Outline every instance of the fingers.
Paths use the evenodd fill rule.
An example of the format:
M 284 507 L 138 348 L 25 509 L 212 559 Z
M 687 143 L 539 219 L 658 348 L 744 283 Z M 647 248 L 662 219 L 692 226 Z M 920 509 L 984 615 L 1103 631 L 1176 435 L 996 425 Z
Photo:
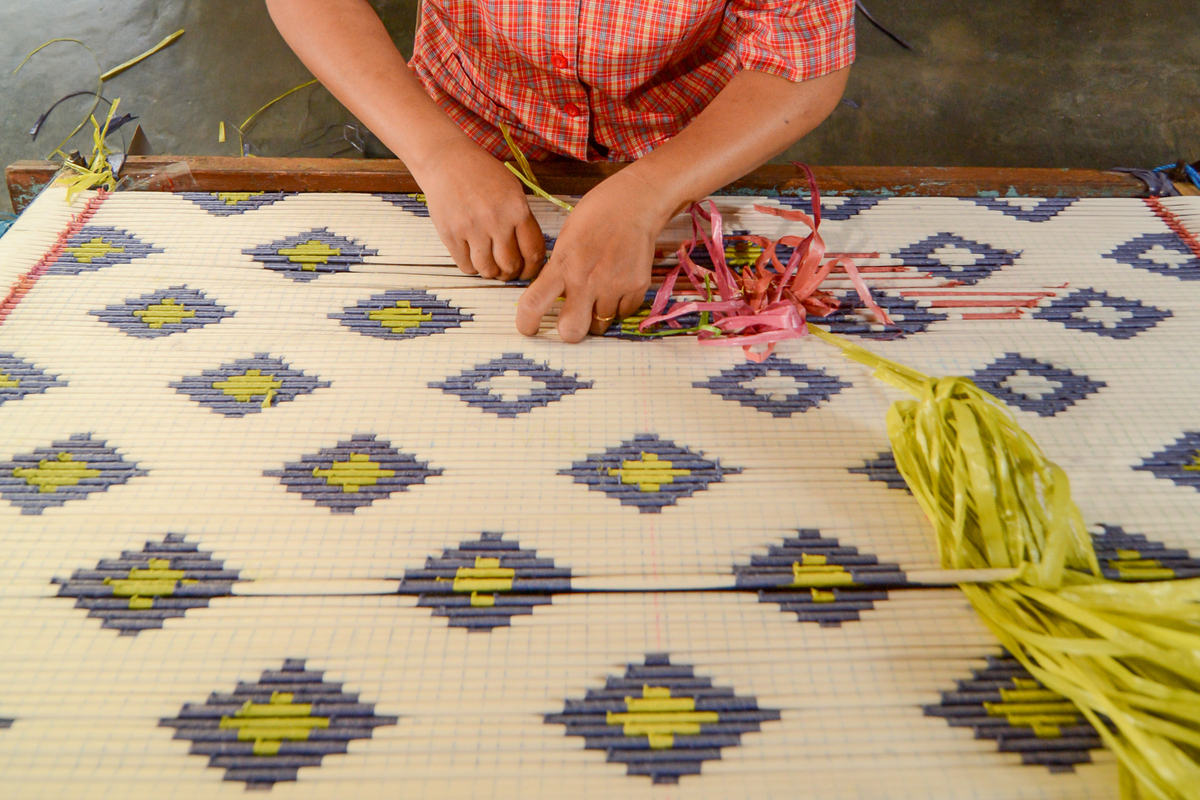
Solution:
M 618 306 L 617 315 L 619 320 L 632 316 L 638 312 L 645 303 L 645 292 L 637 294 L 627 294 L 622 297 Z
M 520 276 L 524 267 L 524 260 L 515 235 L 510 235 L 502 239 L 494 240 L 492 250 L 494 259 L 499 268 L 498 279 L 505 281 L 514 280 Z
M 530 214 L 516 227 L 516 238 L 523 261 L 520 279 L 525 280 L 532 280 L 539 274 L 545 261 L 545 238 L 535 218 Z
M 563 271 L 548 264 L 547 267 L 524 292 L 519 300 L 516 321 L 517 330 L 525 336 L 537 335 L 542 319 L 559 296 L 563 294 L 565 283 Z
M 557 328 L 560 336 L 566 343 L 577 343 L 583 340 L 593 325 L 593 314 L 595 303 L 593 294 L 580 285 L 567 291 L 565 303 L 559 317 Z
M 491 240 L 486 238 L 469 239 L 470 259 L 472 265 L 479 275 L 485 278 L 494 279 L 500 275 L 501 271 L 493 255 Z
M 613 323 L 619 316 L 618 301 L 600 295 L 595 300 L 592 318 L 590 322 L 589 331 L 592 335 L 602 335 Z
M 476 275 L 479 273 L 472 264 L 469 252 L 469 247 L 466 242 L 454 240 L 452 245 L 443 238 L 443 241 L 460 271 L 468 275 Z

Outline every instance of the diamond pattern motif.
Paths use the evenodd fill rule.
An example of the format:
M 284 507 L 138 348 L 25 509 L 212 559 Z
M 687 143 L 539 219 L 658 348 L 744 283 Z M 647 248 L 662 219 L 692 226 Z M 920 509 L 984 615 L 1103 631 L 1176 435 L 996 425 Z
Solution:
M 12 353 L 0 352 L 0 406 L 11 400 L 18 400 L 28 395 L 43 393 L 53 386 L 66 386 L 67 382 L 38 368 L 33 364 L 17 357 Z
M 105 322 L 129 335 L 142 338 L 157 338 L 202 327 L 234 315 L 230 311 L 208 298 L 203 292 L 181 285 L 131 298 L 120 304 L 109 305 L 105 309 L 88 312 Z
M 509 626 L 513 616 L 532 614 L 536 606 L 552 604 L 552 594 L 570 592 L 571 569 L 555 567 L 553 559 L 537 557 L 536 551 L 522 550 L 516 540 L 504 541 L 501 533 L 483 533 L 479 540 L 462 542 L 457 549 L 445 549 L 441 557 L 427 559 L 423 569 L 407 570 L 398 590 L 401 595 L 418 595 L 418 607 L 433 608 L 434 617 L 447 617 L 449 626 L 464 628 L 471 632 L 489 632 L 495 628 Z
M 539 365 L 518 353 L 506 353 L 501 357 L 462 372 L 459 376 L 448 378 L 445 382 L 429 382 L 430 388 L 441 388 L 445 393 L 457 395 L 468 404 L 499 416 L 512 418 L 537 408 L 546 406 L 580 390 L 590 388 L 592 384 L 564 374 L 562 370 L 552 369 L 546 364 Z
M 976 740 L 995 740 L 998 752 L 1019 754 L 1023 765 L 1045 766 L 1052 772 L 1073 772 L 1075 765 L 1092 761 L 1089 751 L 1103 746 L 1100 736 L 1071 702 L 1044 687 L 1011 655 L 1004 653 L 1000 656 L 988 656 L 986 668 L 972 670 L 973 678 L 959 681 L 955 690 L 943 692 L 940 704 L 924 706 L 926 716 L 943 717 L 951 727 L 973 728 Z
M 334 448 L 323 448 L 317 453 L 302 456 L 300 461 L 285 464 L 283 470 L 266 470 L 263 475 L 279 478 L 289 492 L 298 493 L 317 505 L 329 508 L 332 513 L 353 513 L 359 508 L 389 497 L 392 493 L 404 491 L 442 473 L 441 469 L 431 468 L 411 455 L 399 452 L 386 440 L 379 439 L 373 434 L 356 434 L 350 440 L 340 441 Z
M 252 358 L 237 360 L 169 384 L 173 388 L 215 412 L 228 416 L 240 417 L 295 400 L 298 396 L 311 393 L 319 388 L 328 388 L 331 384 L 292 368 L 280 359 L 261 352 Z
M 1184 280 L 1200 280 L 1200 258 L 1195 255 L 1178 235 L 1170 233 L 1143 234 L 1119 246 L 1105 256 L 1121 263 L 1162 275 L 1168 275 Z
M 996 248 L 950 233 L 938 233 L 915 244 L 904 247 L 891 255 L 901 259 L 904 265 L 914 267 L 942 279 L 952 279 L 971 286 L 997 270 L 1013 264 L 1015 255 L 1006 250 Z
M 746 362 L 725 370 L 706 381 L 692 383 L 696 388 L 706 388 L 723 398 L 777 417 L 787 417 L 815 408 L 849 386 L 823 370 L 796 363 L 773 354 L 761 363 Z
M 63 251 L 47 270 L 47 275 L 74 275 L 120 264 L 128 264 L 135 260 L 164 251 L 143 242 L 125 231 L 110 226 L 85 226 L 78 232 L 70 236 Z
M 850 468 L 848 471 L 853 474 L 864 474 L 872 481 L 884 482 L 889 488 L 903 490 L 911 494 L 906 482 L 899 471 L 893 452 L 889 450 L 878 454 L 876 458 L 869 460 L 861 467 Z
M 300 767 L 319 768 L 325 756 L 347 753 L 350 740 L 372 738 L 375 727 L 397 724 L 397 717 L 376 716 L 373 704 L 360 702 L 358 694 L 345 692 L 341 683 L 324 681 L 324 671 L 307 670 L 304 659 L 287 659 L 280 670 L 265 670 L 256 683 L 239 682 L 232 693 L 212 693 L 205 703 L 185 703 L 177 717 L 160 720 L 159 726 L 175 728 L 174 739 L 192 741 L 188 754 L 208 756 L 208 767 L 225 769 L 224 780 L 245 782 L 247 789 L 270 789 L 276 782 L 297 780 Z
M 1145 305 L 1140 301 L 1112 295 L 1086 287 L 1056 299 L 1033 314 L 1037 318 L 1063 323 L 1066 327 L 1116 339 L 1132 338 L 1172 316 L 1172 311 Z
M 41 514 L 48 507 L 60 506 L 71 500 L 83 499 L 93 492 L 103 492 L 134 477 L 147 475 L 146 471 L 138 469 L 135 462 L 125 461 L 119 453 L 104 442 L 95 440 L 88 434 L 74 434 L 68 439 L 53 442 L 50 447 L 37 448 L 33 452 L 14 456 L 12 461 L 0 462 L 0 495 L 19 507 L 22 514 L 31 515 Z
M 386 202 L 411 213 L 415 216 L 426 218 L 430 216 L 424 194 L 414 193 L 380 193 L 376 195 Z
M 603 492 L 625 505 L 635 506 L 643 513 L 660 513 L 664 507 L 677 504 L 678 500 L 707 489 L 711 483 L 722 481 L 724 475 L 741 473 L 740 468 L 724 467 L 668 440 L 662 440 L 655 434 L 637 434 L 634 439 L 608 449 L 603 453 L 590 455 L 583 461 L 577 462 L 569 469 L 560 470 L 559 474 L 572 476 L 576 483 L 586 484 L 590 490 Z
M 384 339 L 407 339 L 438 334 L 472 321 L 473 317 L 428 292 L 417 290 L 393 290 L 372 296 L 354 306 L 345 308 L 341 314 L 329 314 L 330 318 L 340 320 L 341 324 L 363 335 Z
M 890 327 L 880 323 L 867 311 L 864 302 L 854 293 L 845 293 L 839 299 L 839 307 L 830 315 L 818 318 L 814 316 L 813 321 L 839 335 L 856 335 L 864 338 L 890 340 L 925 331 L 935 322 L 946 319 L 946 315 L 918 305 L 916 300 L 891 295 L 880 292 L 872 292 L 876 301 L 894 323 Z
M 1194 558 L 1184 549 L 1168 549 L 1161 543 L 1149 541 L 1145 535 L 1126 533 L 1121 526 L 1101 524 L 1101 534 L 1093 534 L 1093 545 L 1104 575 L 1108 580 L 1131 581 L 1149 581 L 1200 578 L 1200 559 Z
M 712 679 L 695 675 L 692 665 L 672 664 L 667 654 L 647 654 L 643 664 L 629 664 L 623 677 L 608 676 L 604 689 L 588 689 L 584 700 L 566 700 L 562 714 L 546 714 L 545 723 L 565 725 L 567 736 L 584 736 L 584 749 L 606 751 L 608 763 L 626 764 L 627 775 L 648 775 L 654 784 L 675 784 L 683 775 L 700 775 L 703 761 L 721 759 L 721 748 L 740 746 L 742 733 L 759 732 L 761 723 L 780 720 L 779 710 L 759 708 L 756 697 L 737 697 L 733 689 L 713 686 Z
M 1134 469 L 1150 472 L 1159 478 L 1169 479 L 1181 486 L 1189 486 L 1200 492 L 1200 432 L 1187 431 L 1172 444 L 1144 459 L 1142 464 L 1134 467 Z
M 816 622 L 822 627 L 838 627 L 844 622 L 860 620 L 860 611 L 874 609 L 874 602 L 888 599 L 886 588 L 902 586 L 908 582 L 897 564 L 879 562 L 876 556 L 860 554 L 856 547 L 842 546 L 836 538 L 825 538 L 818 530 L 798 530 L 796 537 L 784 540 L 781 546 L 771 545 L 766 556 L 753 555 L 749 565 L 738 565 L 734 567 L 737 589 L 757 590 L 760 602 L 778 603 L 781 611 L 795 613 L 799 622 Z
M 201 551 L 181 535 L 169 534 L 160 542 L 147 542 L 142 551 L 124 551 L 118 559 L 102 559 L 93 570 L 76 570 L 68 580 L 54 578 L 53 583 L 61 585 L 57 596 L 77 598 L 75 608 L 88 609 L 88 617 L 101 619 L 103 628 L 118 630 L 121 635 L 135 635 L 142 631 L 162 628 L 165 619 L 183 618 L 188 610 L 207 607 L 211 598 L 232 595 L 232 585 L 240 578 L 238 570 L 226 570 L 222 561 L 212 559 L 211 553 Z
M 216 192 L 212 193 L 194 192 L 182 192 L 178 194 L 214 216 L 227 216 L 243 214 L 278 202 L 295 193 L 283 192 L 248 191 L 246 192 Z
M 822 195 L 821 200 L 821 208 L 822 220 L 839 221 L 844 221 L 872 208 L 881 202 L 883 198 L 875 197 L 837 197 Z M 811 197 L 790 197 L 782 196 L 777 198 L 781 205 L 799 210 L 808 215 L 812 216 L 812 208 Z
M 1083 375 L 1014 353 L 1008 353 L 971 376 L 976 385 L 1007 403 L 1042 416 L 1054 416 L 1107 385 L 1102 381 L 1094 381 Z
M 365 263 L 365 257 L 378 255 L 378 251 L 363 247 L 355 241 L 335 234 L 323 227 L 310 230 L 304 233 L 275 241 L 270 244 L 242 250 L 243 254 L 252 256 L 253 260 L 264 264 L 266 269 L 279 272 L 296 281 L 304 282 L 316 279 L 322 274 L 348 272 L 352 265 Z
M 1068 208 L 1076 202 L 1078 198 L 1002 198 L 970 198 L 971 202 L 1025 222 L 1046 222 Z

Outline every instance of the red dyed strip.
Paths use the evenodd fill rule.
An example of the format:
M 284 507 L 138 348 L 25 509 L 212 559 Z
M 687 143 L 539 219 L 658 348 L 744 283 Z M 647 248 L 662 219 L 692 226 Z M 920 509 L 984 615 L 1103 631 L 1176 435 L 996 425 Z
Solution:
M 964 313 L 961 317 L 965 320 L 1005 320 L 1020 319 L 1024 315 L 1019 311 L 1005 313 Z
M 935 300 L 930 302 L 930 307 L 937 308 L 976 307 L 1014 307 L 1037 308 L 1039 300 L 1016 301 L 964 300 Z
M 1181 238 L 1196 257 L 1200 259 L 1200 242 L 1182 224 L 1179 219 L 1156 198 L 1148 197 L 1143 200 L 1150 208 L 1154 214 L 1162 219 L 1169 228 Z
M 977 296 L 995 296 L 1018 297 L 1024 296 L 1035 297 L 1051 297 L 1056 296 L 1056 292 L 989 292 L 973 291 L 943 292 L 928 290 L 914 290 L 912 291 L 902 291 L 900 295 L 904 297 L 913 296 L 960 296 L 964 295 Z
M 50 249 L 31 269 L 17 280 L 0 307 L 0 325 L 2 325 L 9 315 L 51 266 L 55 263 L 66 247 L 70 236 L 76 234 L 92 217 L 110 193 L 102 188 L 85 206 L 79 214 L 75 215 Z

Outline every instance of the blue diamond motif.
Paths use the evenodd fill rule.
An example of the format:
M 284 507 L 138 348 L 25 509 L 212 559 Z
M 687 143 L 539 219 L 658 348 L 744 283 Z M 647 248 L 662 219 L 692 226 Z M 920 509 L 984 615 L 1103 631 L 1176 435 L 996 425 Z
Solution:
M 707 489 L 710 483 L 722 481 L 724 475 L 741 473 L 741 469 L 724 467 L 717 461 L 711 461 L 669 440 L 660 439 L 656 434 L 638 434 L 633 439 L 577 462 L 569 469 L 560 470 L 558 474 L 572 476 L 575 482 L 588 485 L 589 490 L 602 492 L 626 505 L 636 506 L 641 513 L 660 513 L 664 507 L 676 504 L 678 500 Z
M 1159 478 L 1169 479 L 1181 486 L 1189 486 L 1200 492 L 1200 432 L 1187 431 L 1172 444 L 1144 459 L 1142 464 L 1133 468 L 1137 470 L 1150 472 Z
M 47 275 L 74 275 L 120 264 L 126 264 L 140 258 L 164 251 L 143 242 L 125 231 L 109 226 L 86 226 L 68 238 L 66 247 L 47 270 Z
M 294 369 L 278 358 L 272 358 L 266 353 L 261 353 L 252 358 L 237 360 L 169 384 L 172 388 L 216 412 L 226 416 L 241 417 L 290 401 L 321 388 L 328 388 L 332 384 Z
M 1134 581 L 1200 578 L 1200 558 L 1193 558 L 1186 549 L 1168 549 L 1162 543 L 1148 540 L 1146 535 L 1126 532 L 1121 526 L 1101 523 L 1099 527 L 1103 533 L 1092 533 L 1093 546 L 1105 578 L 1116 581 Z
M 182 192 L 178 194 L 214 216 L 229 216 L 243 214 L 278 202 L 295 193 L 255 191 L 257 192 Z
M 417 290 L 393 290 L 372 296 L 354 306 L 346 307 L 341 314 L 330 314 L 329 318 L 341 320 L 341 324 L 363 335 L 384 339 L 407 339 L 443 333 L 450 328 L 460 327 L 463 323 L 472 321 L 473 317 L 428 292 Z
M 33 364 L 17 357 L 12 353 L 0 352 L 0 406 L 10 400 L 17 400 L 29 395 L 42 393 L 53 386 L 66 386 L 67 382 L 38 368 Z
M 821 201 L 821 214 L 823 220 L 844 221 L 872 208 L 884 200 L 879 197 L 844 197 L 822 196 Z M 812 206 L 811 197 L 794 197 L 782 196 L 777 198 L 780 204 L 800 211 L 811 216 L 812 212 Z
M 950 233 L 939 233 L 896 251 L 892 256 L 901 259 L 905 266 L 916 267 L 939 278 L 956 280 L 967 285 L 972 285 L 987 277 L 997 270 L 1013 264 L 1015 257 L 1014 253 Z
M 93 440 L 90 433 L 73 435 L 68 439 L 53 442 L 50 447 L 37 448 L 31 453 L 16 455 L 10 462 L 0 462 L 0 495 L 19 507 L 23 515 L 39 515 L 48 507 L 61 506 L 71 500 L 83 499 L 93 492 L 103 492 L 134 477 L 147 475 L 147 471 L 138 469 L 136 463 L 125 461 L 119 453 L 102 441 Z
M 1119 246 L 1104 256 L 1125 264 L 1159 274 L 1173 276 L 1182 280 L 1200 280 L 1200 260 L 1180 237 L 1173 233 L 1143 234 Z
M 1078 198 L 969 198 L 976 204 L 1026 222 L 1046 222 L 1075 203 Z
M 888 314 L 894 324 L 890 326 L 881 326 L 867 310 L 865 305 L 855 292 L 846 292 L 839 299 L 839 307 L 830 315 L 823 317 L 810 317 L 811 321 L 829 329 L 833 333 L 843 335 L 856 335 L 870 339 L 890 339 L 903 338 L 907 335 L 924 332 L 935 322 L 946 319 L 946 315 L 918 305 L 916 300 L 875 292 L 874 298 L 879 306 Z
M 441 475 L 442 469 L 428 467 L 428 462 L 419 461 L 412 455 L 397 451 L 388 440 L 377 439 L 375 434 L 355 434 L 348 440 L 339 441 L 335 447 L 322 449 L 316 453 L 303 455 L 300 461 L 285 463 L 282 470 L 266 470 L 263 475 L 278 478 L 288 491 L 296 493 L 320 506 L 329 508 L 331 513 L 352 514 L 359 508 L 387 498 L 393 493 L 407 491 L 410 486 L 423 484 L 428 478 Z
M 424 194 L 414 193 L 378 193 L 378 197 L 392 205 L 407 211 L 418 217 L 428 218 L 430 215 Z
M 1057 299 L 1033 314 L 1036 318 L 1059 322 L 1068 328 L 1090 332 L 1098 335 L 1116 339 L 1128 339 L 1152 328 L 1163 320 L 1172 316 L 1172 311 L 1144 305 L 1141 301 L 1112 295 L 1089 288 L 1084 288 Z
M 874 459 L 867 460 L 862 467 L 851 468 L 847 471 L 853 474 L 864 474 L 871 481 L 882 482 L 892 489 L 898 489 L 911 493 L 906 481 L 899 470 L 893 452 L 890 450 L 879 453 Z
M 816 407 L 852 384 L 840 381 L 819 368 L 813 368 L 773 355 L 760 363 L 746 362 L 726 370 L 706 381 L 692 383 L 695 388 L 706 388 L 723 398 L 777 417 L 789 417 Z
M 296 281 L 307 282 L 329 273 L 349 272 L 352 265 L 365 263 L 365 257 L 378 255 L 378 251 L 361 246 L 356 241 L 334 234 L 324 227 L 275 241 L 268 245 L 261 245 L 243 250 L 243 254 L 252 256 L 253 260 L 264 264 L 266 269 L 279 272 Z
M 591 388 L 592 382 L 578 381 L 577 376 L 568 376 L 561 370 L 551 368 L 546 364 L 538 364 L 518 353 L 505 353 L 502 357 L 463 371 L 459 376 L 451 377 L 443 382 L 430 382 L 429 388 L 439 388 L 449 394 L 457 395 L 468 404 L 501 417 L 513 418 L 536 408 L 543 407 L 581 389 Z
M 218 322 L 222 319 L 233 316 L 231 312 L 210 299 L 202 292 L 183 285 L 153 292 L 88 313 L 129 335 L 141 338 L 154 338 L 167 336 Z M 176 308 L 180 310 L 178 314 L 169 313 Z
M 1102 381 L 1093 381 L 1086 377 L 1048 363 L 1024 357 L 1015 353 L 1008 353 L 971 376 L 977 386 L 1009 404 L 1043 416 L 1054 416 L 1107 385 Z

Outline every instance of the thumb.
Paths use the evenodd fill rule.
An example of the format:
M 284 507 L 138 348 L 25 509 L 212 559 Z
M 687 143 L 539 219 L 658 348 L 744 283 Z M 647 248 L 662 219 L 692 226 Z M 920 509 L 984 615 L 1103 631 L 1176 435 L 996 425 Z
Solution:
M 516 321 L 517 330 L 523 335 L 533 336 L 538 333 L 541 321 L 555 301 L 565 291 L 565 279 L 553 256 L 541 273 L 524 292 L 519 300 Z

